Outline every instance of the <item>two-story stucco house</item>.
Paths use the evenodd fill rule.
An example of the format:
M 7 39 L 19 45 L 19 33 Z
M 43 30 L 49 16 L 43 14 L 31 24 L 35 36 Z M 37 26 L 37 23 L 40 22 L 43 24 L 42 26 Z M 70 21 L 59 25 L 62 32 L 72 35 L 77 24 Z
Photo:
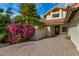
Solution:
M 45 13 L 44 17 L 45 18 L 40 21 L 44 22 L 47 26 L 48 32 L 47 31 L 48 36 L 58 35 L 62 34 L 66 34 L 67 32 L 67 28 L 65 24 L 64 24 L 66 12 L 66 8 L 65 7 L 57 6 L 53 8 Z

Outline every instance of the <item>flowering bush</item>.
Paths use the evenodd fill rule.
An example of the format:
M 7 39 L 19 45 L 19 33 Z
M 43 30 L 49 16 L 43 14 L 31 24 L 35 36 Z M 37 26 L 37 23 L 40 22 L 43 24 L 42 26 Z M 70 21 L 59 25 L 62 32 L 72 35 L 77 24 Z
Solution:
M 10 43 L 18 43 L 26 40 L 32 36 L 33 36 L 33 35 L 35 32 L 35 28 L 30 25 L 23 24 L 11 23 L 13 24 L 9 24 L 8 27 L 8 31 L 9 31 L 8 35 L 8 39 L 6 41 Z

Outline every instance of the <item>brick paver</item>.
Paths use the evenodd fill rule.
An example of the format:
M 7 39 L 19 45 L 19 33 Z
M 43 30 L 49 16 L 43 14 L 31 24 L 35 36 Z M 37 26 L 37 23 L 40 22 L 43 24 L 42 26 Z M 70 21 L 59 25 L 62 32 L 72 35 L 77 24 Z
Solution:
M 65 36 L 58 36 L 56 37 L 48 38 L 41 40 L 36 41 L 26 42 L 18 44 L 16 44 L 9 46 L 1 48 L 0 49 L 0 55 L 1 55 L 13 56 L 11 55 L 15 56 L 13 55 L 18 56 L 22 56 L 20 55 L 25 56 L 74 56 L 79 55 L 79 53 L 76 49 L 76 48 L 72 42 L 70 41 L 72 40 L 68 40 L 63 37 Z

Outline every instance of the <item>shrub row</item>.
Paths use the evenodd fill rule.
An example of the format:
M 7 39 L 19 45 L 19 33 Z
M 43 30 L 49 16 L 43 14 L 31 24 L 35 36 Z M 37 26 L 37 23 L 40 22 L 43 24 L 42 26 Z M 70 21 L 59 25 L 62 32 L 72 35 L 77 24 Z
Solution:
M 8 24 L 8 33 L 7 36 L 9 38 L 5 40 L 6 42 L 14 44 L 14 43 L 18 43 L 23 41 L 27 41 L 30 37 L 32 37 L 35 32 L 35 28 L 33 26 L 25 24 L 21 24 L 13 23 L 12 24 Z

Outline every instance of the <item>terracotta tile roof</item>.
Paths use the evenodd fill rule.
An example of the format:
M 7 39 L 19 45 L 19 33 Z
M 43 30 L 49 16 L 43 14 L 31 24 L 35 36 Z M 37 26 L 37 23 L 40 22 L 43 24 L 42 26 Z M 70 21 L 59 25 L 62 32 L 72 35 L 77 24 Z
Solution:
M 64 24 L 64 19 L 50 19 L 52 20 L 42 19 L 44 20 L 40 20 L 40 21 L 45 23 L 47 25 L 57 25 Z
M 49 14 L 50 12 L 54 12 L 56 10 L 63 9 L 61 10 L 66 10 L 66 8 L 65 7 L 57 6 L 47 11 L 44 15 L 45 16 Z
M 70 2 L 69 7 L 72 7 L 76 5 L 78 3 L 71 3 Z
M 65 23 L 69 23 L 70 21 L 74 16 L 77 12 L 79 9 L 78 7 L 74 7 L 75 5 L 77 5 L 78 3 L 71 3 L 68 5 L 68 7 L 67 7 L 67 13 L 66 12 Z M 71 9 L 73 9 L 71 10 Z M 73 7 L 74 7 L 74 8 Z M 73 11 L 72 11 L 73 10 Z
M 69 3 L 67 7 L 66 6 L 66 10 L 67 10 L 73 7 L 77 4 L 79 3 Z

